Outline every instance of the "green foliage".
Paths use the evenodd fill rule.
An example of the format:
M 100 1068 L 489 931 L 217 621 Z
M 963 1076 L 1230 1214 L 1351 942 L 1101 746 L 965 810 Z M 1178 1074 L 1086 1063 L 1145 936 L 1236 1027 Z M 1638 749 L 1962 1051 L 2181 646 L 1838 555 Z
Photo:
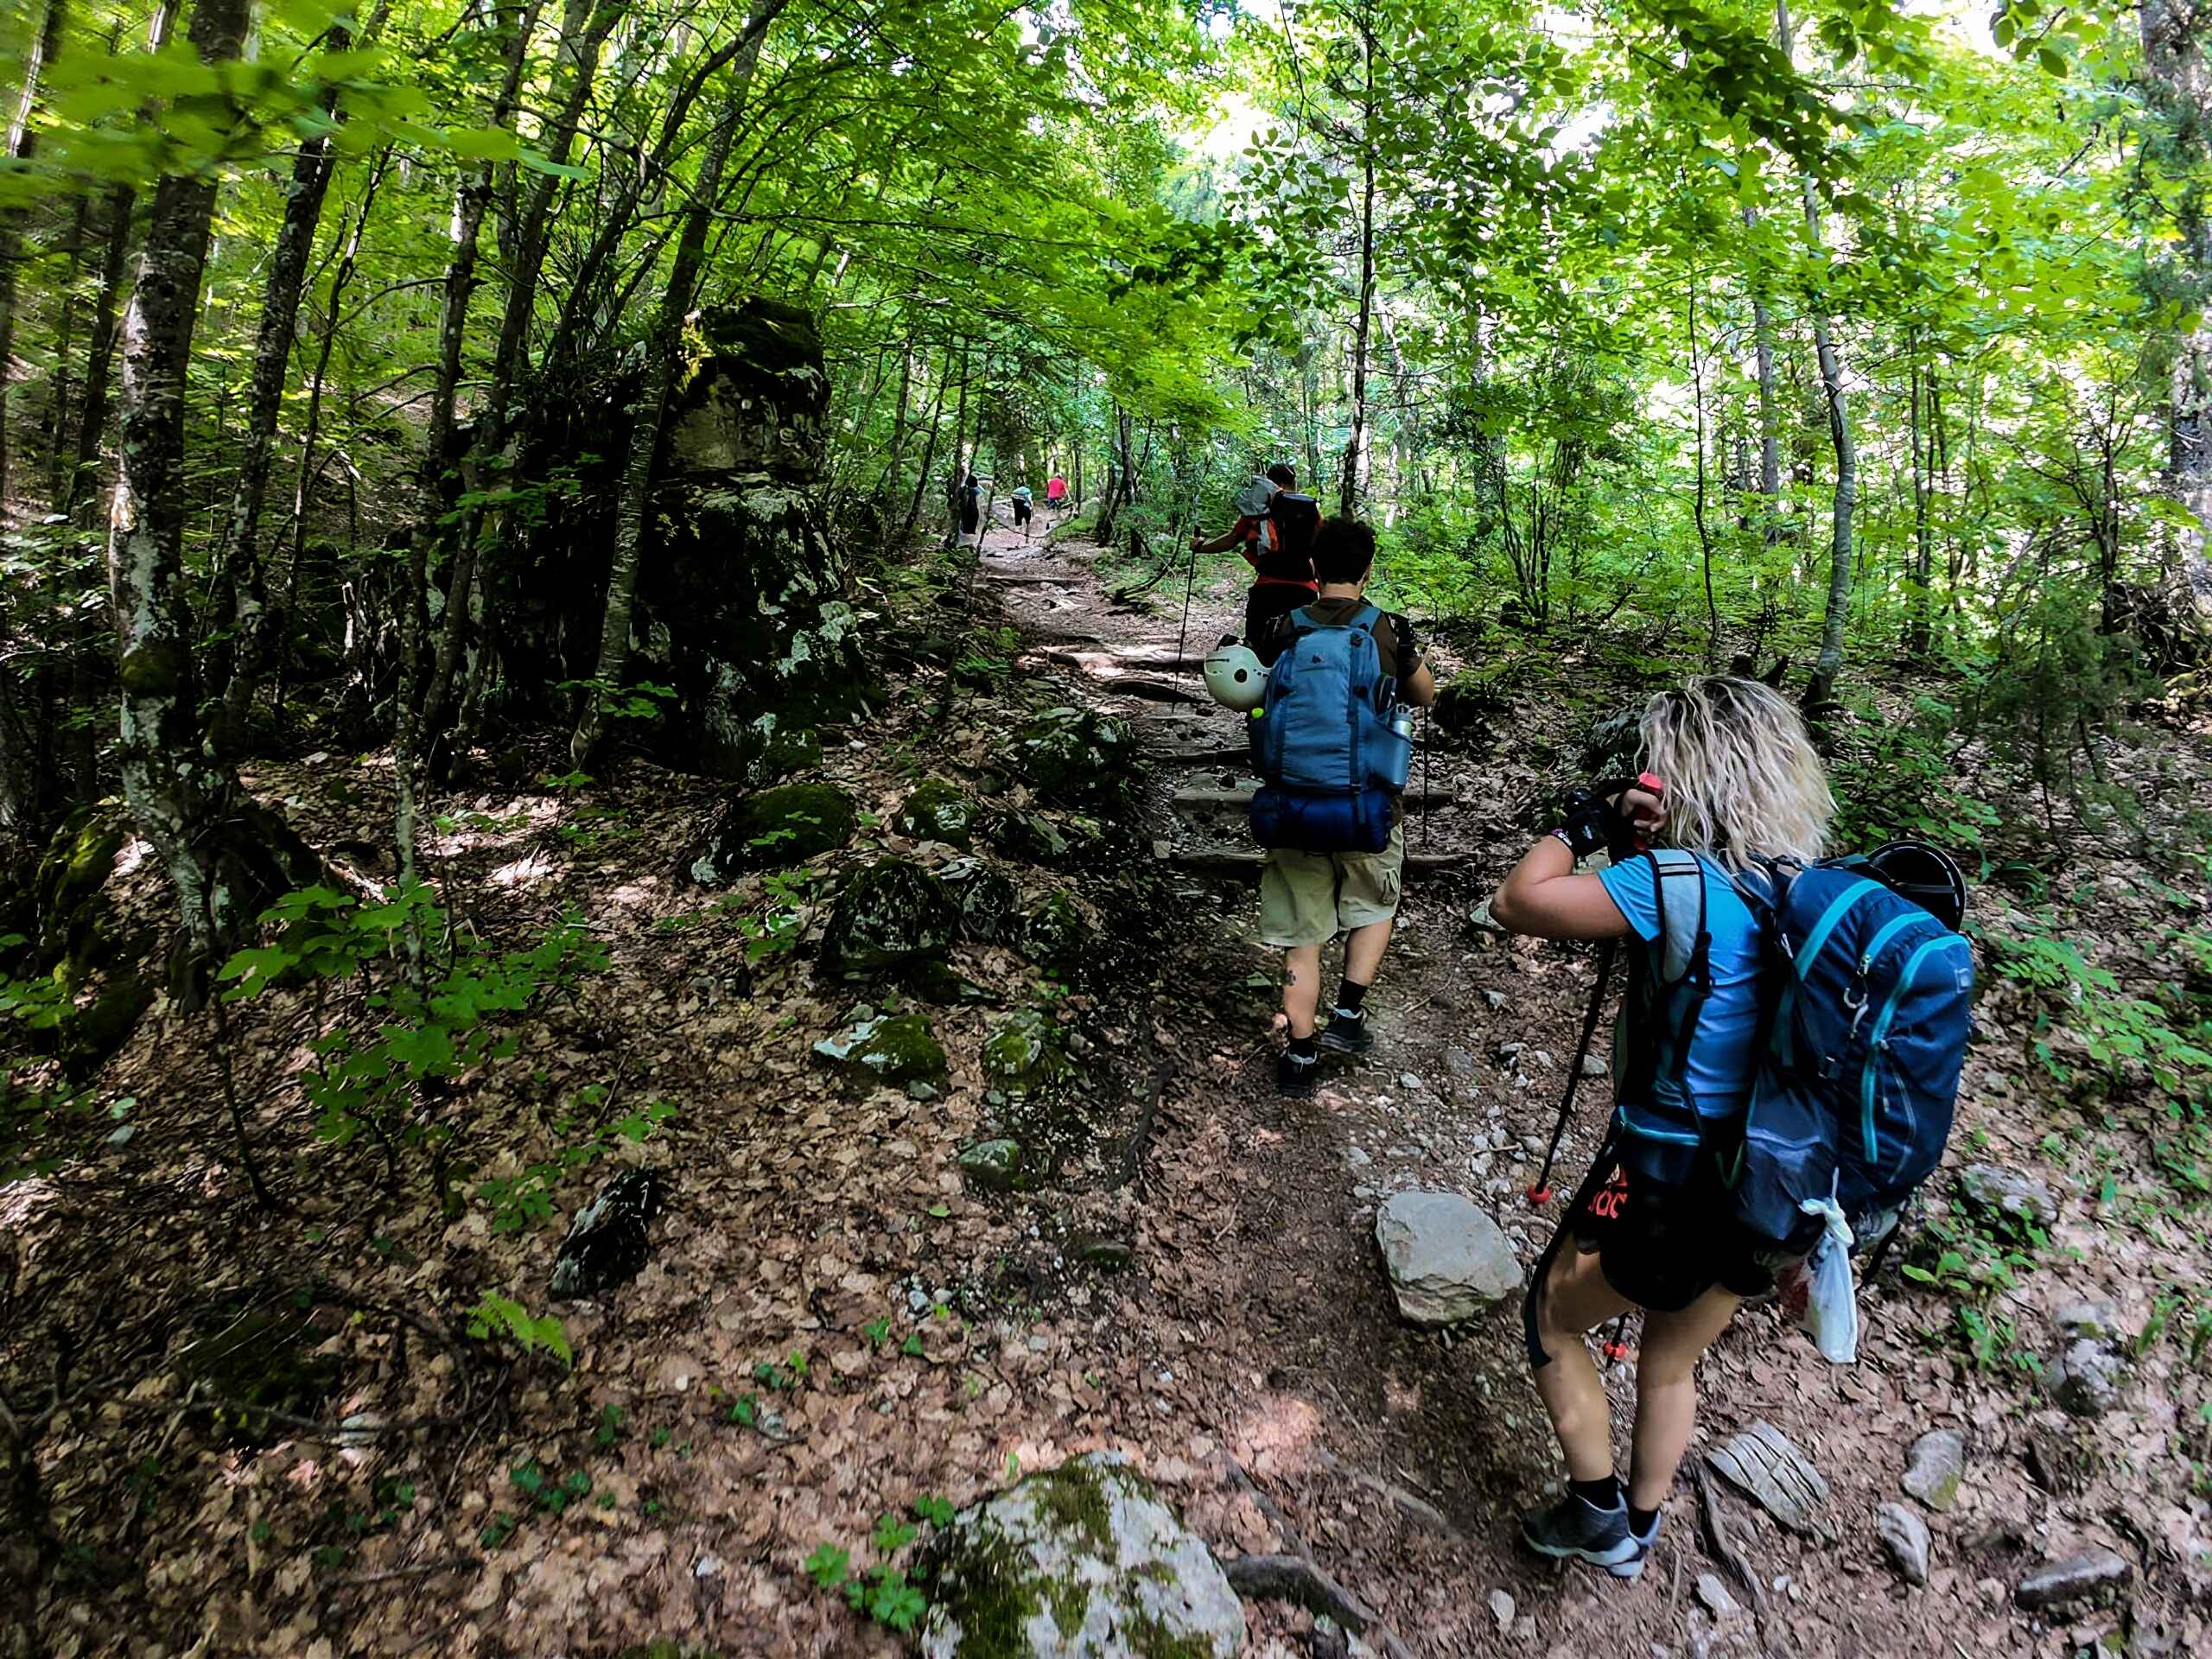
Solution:
M 656 1100 L 606 1127 L 560 1147 L 552 1156 L 531 1165 L 512 1178 L 486 1179 L 478 1185 L 475 1195 L 490 1207 L 493 1231 L 510 1232 L 541 1227 L 555 1217 L 554 1194 L 564 1179 L 607 1155 L 620 1142 L 639 1143 L 650 1137 L 658 1126 L 677 1115 L 675 1107 Z M 579 1104 L 594 1107 L 607 1093 L 603 1086 L 593 1085 L 579 1092 Z M 571 1135 L 581 1126 L 574 1116 L 563 1116 L 552 1126 L 556 1135 Z
M 573 1353 L 562 1320 L 552 1315 L 532 1317 L 522 1304 L 486 1291 L 469 1313 L 467 1323 L 467 1334 L 479 1340 L 508 1339 L 513 1341 L 528 1355 L 543 1349 L 566 1367 L 573 1363 Z
M 363 976 L 375 986 L 362 1000 L 366 1019 L 334 1027 L 308 1045 L 319 1062 L 302 1074 L 302 1086 L 317 1110 L 317 1135 L 341 1147 L 367 1132 L 393 1157 L 404 1147 L 448 1143 L 459 1128 L 427 1115 L 422 1105 L 426 1082 L 455 1080 L 512 1052 L 501 1017 L 521 1013 L 545 993 L 605 967 L 606 954 L 573 914 L 531 949 L 496 953 L 474 932 L 450 929 L 429 887 L 419 884 L 371 903 L 327 887 L 290 893 L 264 913 L 263 921 L 278 930 L 275 944 L 239 950 L 218 971 L 229 1001 L 255 999 L 281 982 L 328 983 Z M 403 969 L 410 934 L 425 941 L 420 982 Z
M 822 1543 L 802 1566 L 820 1589 L 842 1595 L 853 1611 L 899 1634 L 910 1634 L 927 1613 L 930 1603 L 925 1592 L 893 1560 L 918 1540 L 920 1529 L 895 1513 L 886 1511 L 878 1520 L 868 1541 L 879 1564 L 855 1569 L 849 1548 Z M 913 1516 L 926 1525 L 940 1529 L 951 1525 L 953 1507 L 941 1497 L 924 1497 L 912 1504 Z

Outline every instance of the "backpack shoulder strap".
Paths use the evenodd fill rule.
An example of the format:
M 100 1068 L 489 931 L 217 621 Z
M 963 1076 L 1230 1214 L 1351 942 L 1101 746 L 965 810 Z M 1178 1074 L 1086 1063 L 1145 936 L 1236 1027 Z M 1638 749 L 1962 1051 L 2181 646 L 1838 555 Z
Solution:
M 1704 864 L 1695 855 L 1680 849 L 1657 849 L 1643 855 L 1653 865 L 1655 905 L 1661 925 L 1660 969 L 1665 982 L 1672 985 L 1685 978 L 1694 963 L 1700 939 L 1707 932 L 1707 899 Z

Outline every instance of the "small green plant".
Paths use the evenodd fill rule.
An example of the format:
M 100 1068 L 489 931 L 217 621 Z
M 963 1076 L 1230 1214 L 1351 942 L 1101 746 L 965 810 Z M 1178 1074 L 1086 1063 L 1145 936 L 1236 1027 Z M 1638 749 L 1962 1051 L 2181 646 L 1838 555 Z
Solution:
M 842 1595 L 855 1611 L 899 1634 L 911 1634 L 929 1609 L 928 1599 L 893 1560 L 920 1536 L 918 1527 L 888 1510 L 879 1518 L 869 1541 L 879 1564 L 855 1570 L 848 1548 L 829 1543 L 821 1544 L 803 1565 L 819 1588 Z M 915 1501 L 912 1513 L 925 1524 L 941 1529 L 950 1525 L 955 1514 L 950 1503 L 940 1497 L 928 1497 Z
M 588 1472 L 578 1468 L 557 1478 L 533 1459 L 527 1459 L 510 1469 L 510 1482 L 529 1503 L 547 1513 L 558 1515 L 592 1493 L 594 1483 Z
M 542 1226 L 556 1216 L 554 1194 L 564 1179 L 606 1156 L 619 1142 L 642 1143 L 663 1123 L 677 1114 L 675 1107 L 657 1100 L 601 1130 L 563 1147 L 551 1157 L 531 1165 L 514 1177 L 488 1179 L 478 1184 L 475 1195 L 490 1207 L 493 1231 L 510 1232 Z M 601 1085 L 579 1092 L 582 1104 L 596 1104 L 607 1092 Z M 573 1117 L 565 1116 L 553 1125 L 556 1135 L 574 1134 L 579 1126 Z
M 594 1433 L 594 1444 L 603 1450 L 611 1447 L 619 1437 L 625 1415 L 619 1406 L 611 1403 L 601 1407 Z
M 516 1342 L 528 1355 L 543 1348 L 567 1367 L 573 1363 L 573 1353 L 562 1321 L 554 1316 L 532 1317 L 522 1304 L 486 1291 L 467 1317 L 467 1334 L 480 1341 L 504 1338 Z

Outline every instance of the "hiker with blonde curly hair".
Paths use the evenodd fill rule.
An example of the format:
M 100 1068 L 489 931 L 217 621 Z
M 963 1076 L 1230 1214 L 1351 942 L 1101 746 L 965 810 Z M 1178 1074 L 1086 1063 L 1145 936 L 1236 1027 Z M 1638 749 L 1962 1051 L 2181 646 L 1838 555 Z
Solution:
M 1492 899 L 1493 918 L 1511 932 L 1557 940 L 1625 940 L 1636 962 L 1616 1059 L 1617 1115 L 1657 1091 L 1673 1090 L 1695 1124 L 1740 1119 L 1758 1065 L 1760 928 L 1738 883 L 1758 880 L 1761 860 L 1809 864 L 1824 853 L 1834 801 L 1798 711 L 1774 690 L 1748 678 L 1700 677 L 1652 700 L 1640 722 L 1644 779 L 1602 785 L 1578 797 L 1564 825 L 1528 851 Z M 1569 1489 L 1558 1504 L 1523 1521 L 1523 1541 L 1548 1557 L 1580 1559 L 1625 1580 L 1641 1573 L 1694 1423 L 1696 1363 L 1745 1300 L 1772 1287 L 1757 1244 L 1736 1221 L 1713 1158 L 1684 1156 L 1679 1181 L 1632 1178 L 1612 1135 L 1535 1270 L 1526 1311 L 1528 1347 L 1537 1387 L 1566 1456 Z M 1608 1399 L 1585 1335 L 1632 1309 L 1643 1312 L 1630 1466 L 1624 1487 L 1614 1471 Z M 1674 906 L 1704 919 L 1693 936 L 1710 945 L 1688 965 L 1675 962 L 1665 916 Z M 1615 861 L 1595 874 L 1577 874 L 1577 861 L 1605 849 Z M 1650 841 L 1691 856 L 1636 855 Z M 1669 1033 L 1682 1033 L 1688 1052 L 1669 1051 Z

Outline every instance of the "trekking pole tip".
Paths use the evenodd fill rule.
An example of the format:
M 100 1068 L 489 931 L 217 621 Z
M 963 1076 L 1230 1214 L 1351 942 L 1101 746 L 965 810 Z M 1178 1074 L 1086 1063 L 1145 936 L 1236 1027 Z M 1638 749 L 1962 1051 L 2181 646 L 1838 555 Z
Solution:
M 1549 1203 L 1553 1196 L 1552 1191 L 1548 1184 L 1532 1184 L 1526 1191 L 1526 1199 L 1532 1207 L 1541 1207 Z

